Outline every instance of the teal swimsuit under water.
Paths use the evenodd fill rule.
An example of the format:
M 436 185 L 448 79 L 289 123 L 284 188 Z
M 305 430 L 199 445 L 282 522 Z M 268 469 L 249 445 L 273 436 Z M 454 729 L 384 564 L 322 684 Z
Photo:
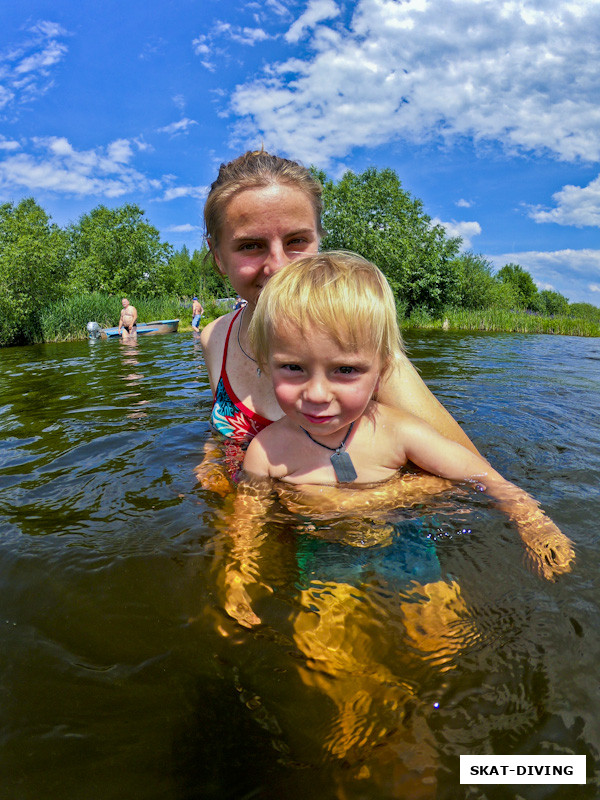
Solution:
M 272 423 L 272 420 L 268 420 L 245 406 L 237 397 L 231 386 L 227 375 L 226 368 L 229 340 L 232 328 L 242 309 L 240 309 L 233 317 L 228 330 L 225 342 L 221 371 L 215 395 L 211 416 L 211 422 L 214 429 L 226 438 L 239 443 L 247 443 L 258 433 Z
M 368 547 L 358 547 L 305 534 L 298 538 L 296 557 L 299 570 L 298 583 L 301 589 L 307 588 L 314 582 L 320 583 L 334 581 L 359 586 L 370 583 L 375 580 L 397 590 L 414 581 L 424 584 L 441 580 L 441 567 L 437 555 L 434 537 L 435 525 L 431 518 L 402 519 L 393 524 L 394 534 L 387 544 Z

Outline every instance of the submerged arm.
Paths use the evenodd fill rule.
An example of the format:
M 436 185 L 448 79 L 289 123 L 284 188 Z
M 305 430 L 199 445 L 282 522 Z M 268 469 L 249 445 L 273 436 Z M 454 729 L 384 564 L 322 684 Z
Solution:
M 224 603 L 225 611 L 240 624 L 247 628 L 261 623 L 260 618 L 253 612 L 249 590 L 251 586 L 261 584 L 259 568 L 259 551 L 265 536 L 263 526 L 267 512 L 272 502 L 272 488 L 269 482 L 250 480 L 241 483 L 235 499 L 232 516 L 227 521 L 227 532 L 231 540 L 231 549 L 225 566 L 224 579 L 225 598 Z
M 572 543 L 542 510 L 538 502 L 526 492 L 505 479 L 481 457 L 455 442 L 447 440 L 420 420 L 412 420 L 402 433 L 407 435 L 404 442 L 406 457 L 418 466 L 439 476 L 462 481 L 477 481 L 497 502 L 498 507 L 513 520 L 526 547 L 528 559 L 533 570 L 550 581 L 557 575 L 570 571 L 574 555 Z

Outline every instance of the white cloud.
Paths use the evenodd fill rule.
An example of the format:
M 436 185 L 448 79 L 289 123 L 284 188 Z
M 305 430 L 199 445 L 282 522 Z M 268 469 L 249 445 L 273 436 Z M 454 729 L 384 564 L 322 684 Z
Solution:
M 469 208 L 473 205 L 472 204 L 471 202 L 466 200 L 467 199 L 459 199 L 456 203 L 457 208 L 458 207 L 465 208 Z
M 157 182 L 149 180 L 128 164 L 134 157 L 133 142 L 124 139 L 116 140 L 104 148 L 99 147 L 91 150 L 77 151 L 65 137 L 39 137 L 31 140 L 32 152 L 8 150 L 9 155 L 0 160 L 0 190 L 5 194 L 14 190 L 39 191 L 48 191 L 59 194 L 86 196 L 118 197 L 134 191 L 146 191 L 157 186 Z
M 185 197 L 190 197 L 201 200 L 205 199 L 208 193 L 208 186 L 193 186 L 187 185 L 185 186 L 181 186 L 168 188 L 161 199 L 163 201 L 169 201 Z
M 481 227 L 479 223 L 475 221 L 458 221 L 453 220 L 449 222 L 445 222 L 437 218 L 432 219 L 432 225 L 438 225 L 442 226 L 450 237 L 461 237 L 463 244 L 463 249 L 467 249 L 471 248 L 472 238 L 477 235 L 481 234 Z
M 229 58 L 229 54 L 218 43 L 221 38 L 243 45 L 250 46 L 275 38 L 260 27 L 244 27 L 221 21 L 217 21 L 211 30 L 196 37 L 192 42 L 194 53 L 201 57 L 201 63 L 208 70 L 214 72 L 220 59 Z
M 553 223 L 578 227 L 589 226 L 600 227 L 600 175 L 585 187 L 580 187 L 572 185 L 567 185 L 553 195 L 556 206 L 552 209 L 546 209 L 540 206 L 533 207 L 530 212 L 530 217 L 540 223 Z
M 7 140 L 4 136 L 0 135 L 0 150 L 9 151 L 13 151 L 21 149 L 20 143 L 14 140 Z
M 27 103 L 47 92 L 53 85 L 52 71 L 64 58 L 67 52 L 67 47 L 62 41 L 68 34 L 59 24 L 48 21 L 40 21 L 29 28 L 27 37 L 19 43 L 12 45 L 0 53 L 0 110 L 14 109 L 20 104 Z
M 309 0 L 308 6 L 304 12 L 291 26 L 285 36 L 286 41 L 291 43 L 296 42 L 301 38 L 305 31 L 312 29 L 320 22 L 339 16 L 340 10 L 333 0 Z
M 170 135 L 187 134 L 192 126 L 198 124 L 196 121 L 188 118 L 183 118 L 179 121 L 157 129 L 160 133 L 166 133 Z
M 537 285 L 541 288 L 555 290 L 567 297 L 572 302 L 590 302 L 590 292 L 595 292 L 600 284 L 600 250 L 584 249 L 579 250 L 565 249 L 560 251 L 542 252 L 535 251 L 507 253 L 487 257 L 498 269 L 508 263 L 517 263 L 530 273 Z
M 316 11 L 325 8 L 326 0 L 314 1 L 288 31 L 290 43 L 307 30 L 309 11 L 314 13 L 307 54 L 299 49 L 296 57 L 267 66 L 263 75 L 237 87 L 231 98 L 231 109 L 243 120 L 236 132 L 251 140 L 259 134 L 267 146 L 307 162 L 326 166 L 360 146 L 374 147 L 398 139 L 452 141 L 467 137 L 476 141 L 497 140 L 509 151 L 549 153 L 562 160 L 600 160 L 600 41 L 600 4 L 583 0 L 531 0 L 527 2 L 467 0 L 357 0 L 349 27 L 331 27 Z
M 218 22 L 215 27 L 212 35 L 225 35 L 233 41 L 239 44 L 254 46 L 257 42 L 261 42 L 272 38 L 261 28 L 242 27 L 225 22 Z
M 174 225 L 170 226 L 165 229 L 166 232 L 173 233 L 189 233 L 197 231 L 202 230 L 201 226 L 191 224 L 187 223 L 188 224 Z

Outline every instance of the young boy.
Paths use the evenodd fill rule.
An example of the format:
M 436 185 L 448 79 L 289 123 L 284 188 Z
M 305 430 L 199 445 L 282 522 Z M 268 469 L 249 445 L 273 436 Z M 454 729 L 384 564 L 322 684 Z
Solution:
M 301 259 L 280 270 L 263 288 L 250 327 L 251 344 L 260 368 L 270 375 L 278 403 L 286 416 L 261 431 L 250 443 L 244 461 L 244 471 L 251 477 L 275 478 L 286 483 L 302 486 L 308 498 L 315 500 L 315 486 L 324 487 L 341 484 L 345 487 L 379 483 L 393 476 L 409 461 L 431 474 L 457 481 L 476 481 L 516 524 L 536 570 L 547 578 L 569 571 L 574 554 L 571 543 L 542 511 L 533 497 L 504 479 L 484 459 L 444 437 L 416 416 L 377 403 L 376 396 L 380 379 L 402 350 L 393 294 L 383 274 L 374 265 L 358 256 L 347 252 L 328 252 Z

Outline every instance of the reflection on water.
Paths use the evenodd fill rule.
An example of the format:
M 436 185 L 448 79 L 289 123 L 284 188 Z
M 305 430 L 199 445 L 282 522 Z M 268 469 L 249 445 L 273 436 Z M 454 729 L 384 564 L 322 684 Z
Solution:
M 462 753 L 582 753 L 588 755 L 588 787 L 517 787 L 520 798 L 597 798 L 594 780 L 600 733 L 597 517 L 600 513 L 599 341 L 561 337 L 433 334 L 409 335 L 409 352 L 427 382 L 503 474 L 535 495 L 578 548 L 575 572 L 553 583 L 543 582 L 527 571 L 515 527 L 483 497 L 457 489 L 360 519 L 307 516 L 276 506 L 261 527 L 237 538 L 233 497 L 208 493 L 197 486 L 194 473 L 209 435 L 210 392 L 197 339 L 181 334 L 123 342 L 82 342 L 0 350 L 0 581 L 1 625 L 0 796 L 10 798 L 282 798 L 514 798 L 516 787 L 460 787 L 457 757 Z

